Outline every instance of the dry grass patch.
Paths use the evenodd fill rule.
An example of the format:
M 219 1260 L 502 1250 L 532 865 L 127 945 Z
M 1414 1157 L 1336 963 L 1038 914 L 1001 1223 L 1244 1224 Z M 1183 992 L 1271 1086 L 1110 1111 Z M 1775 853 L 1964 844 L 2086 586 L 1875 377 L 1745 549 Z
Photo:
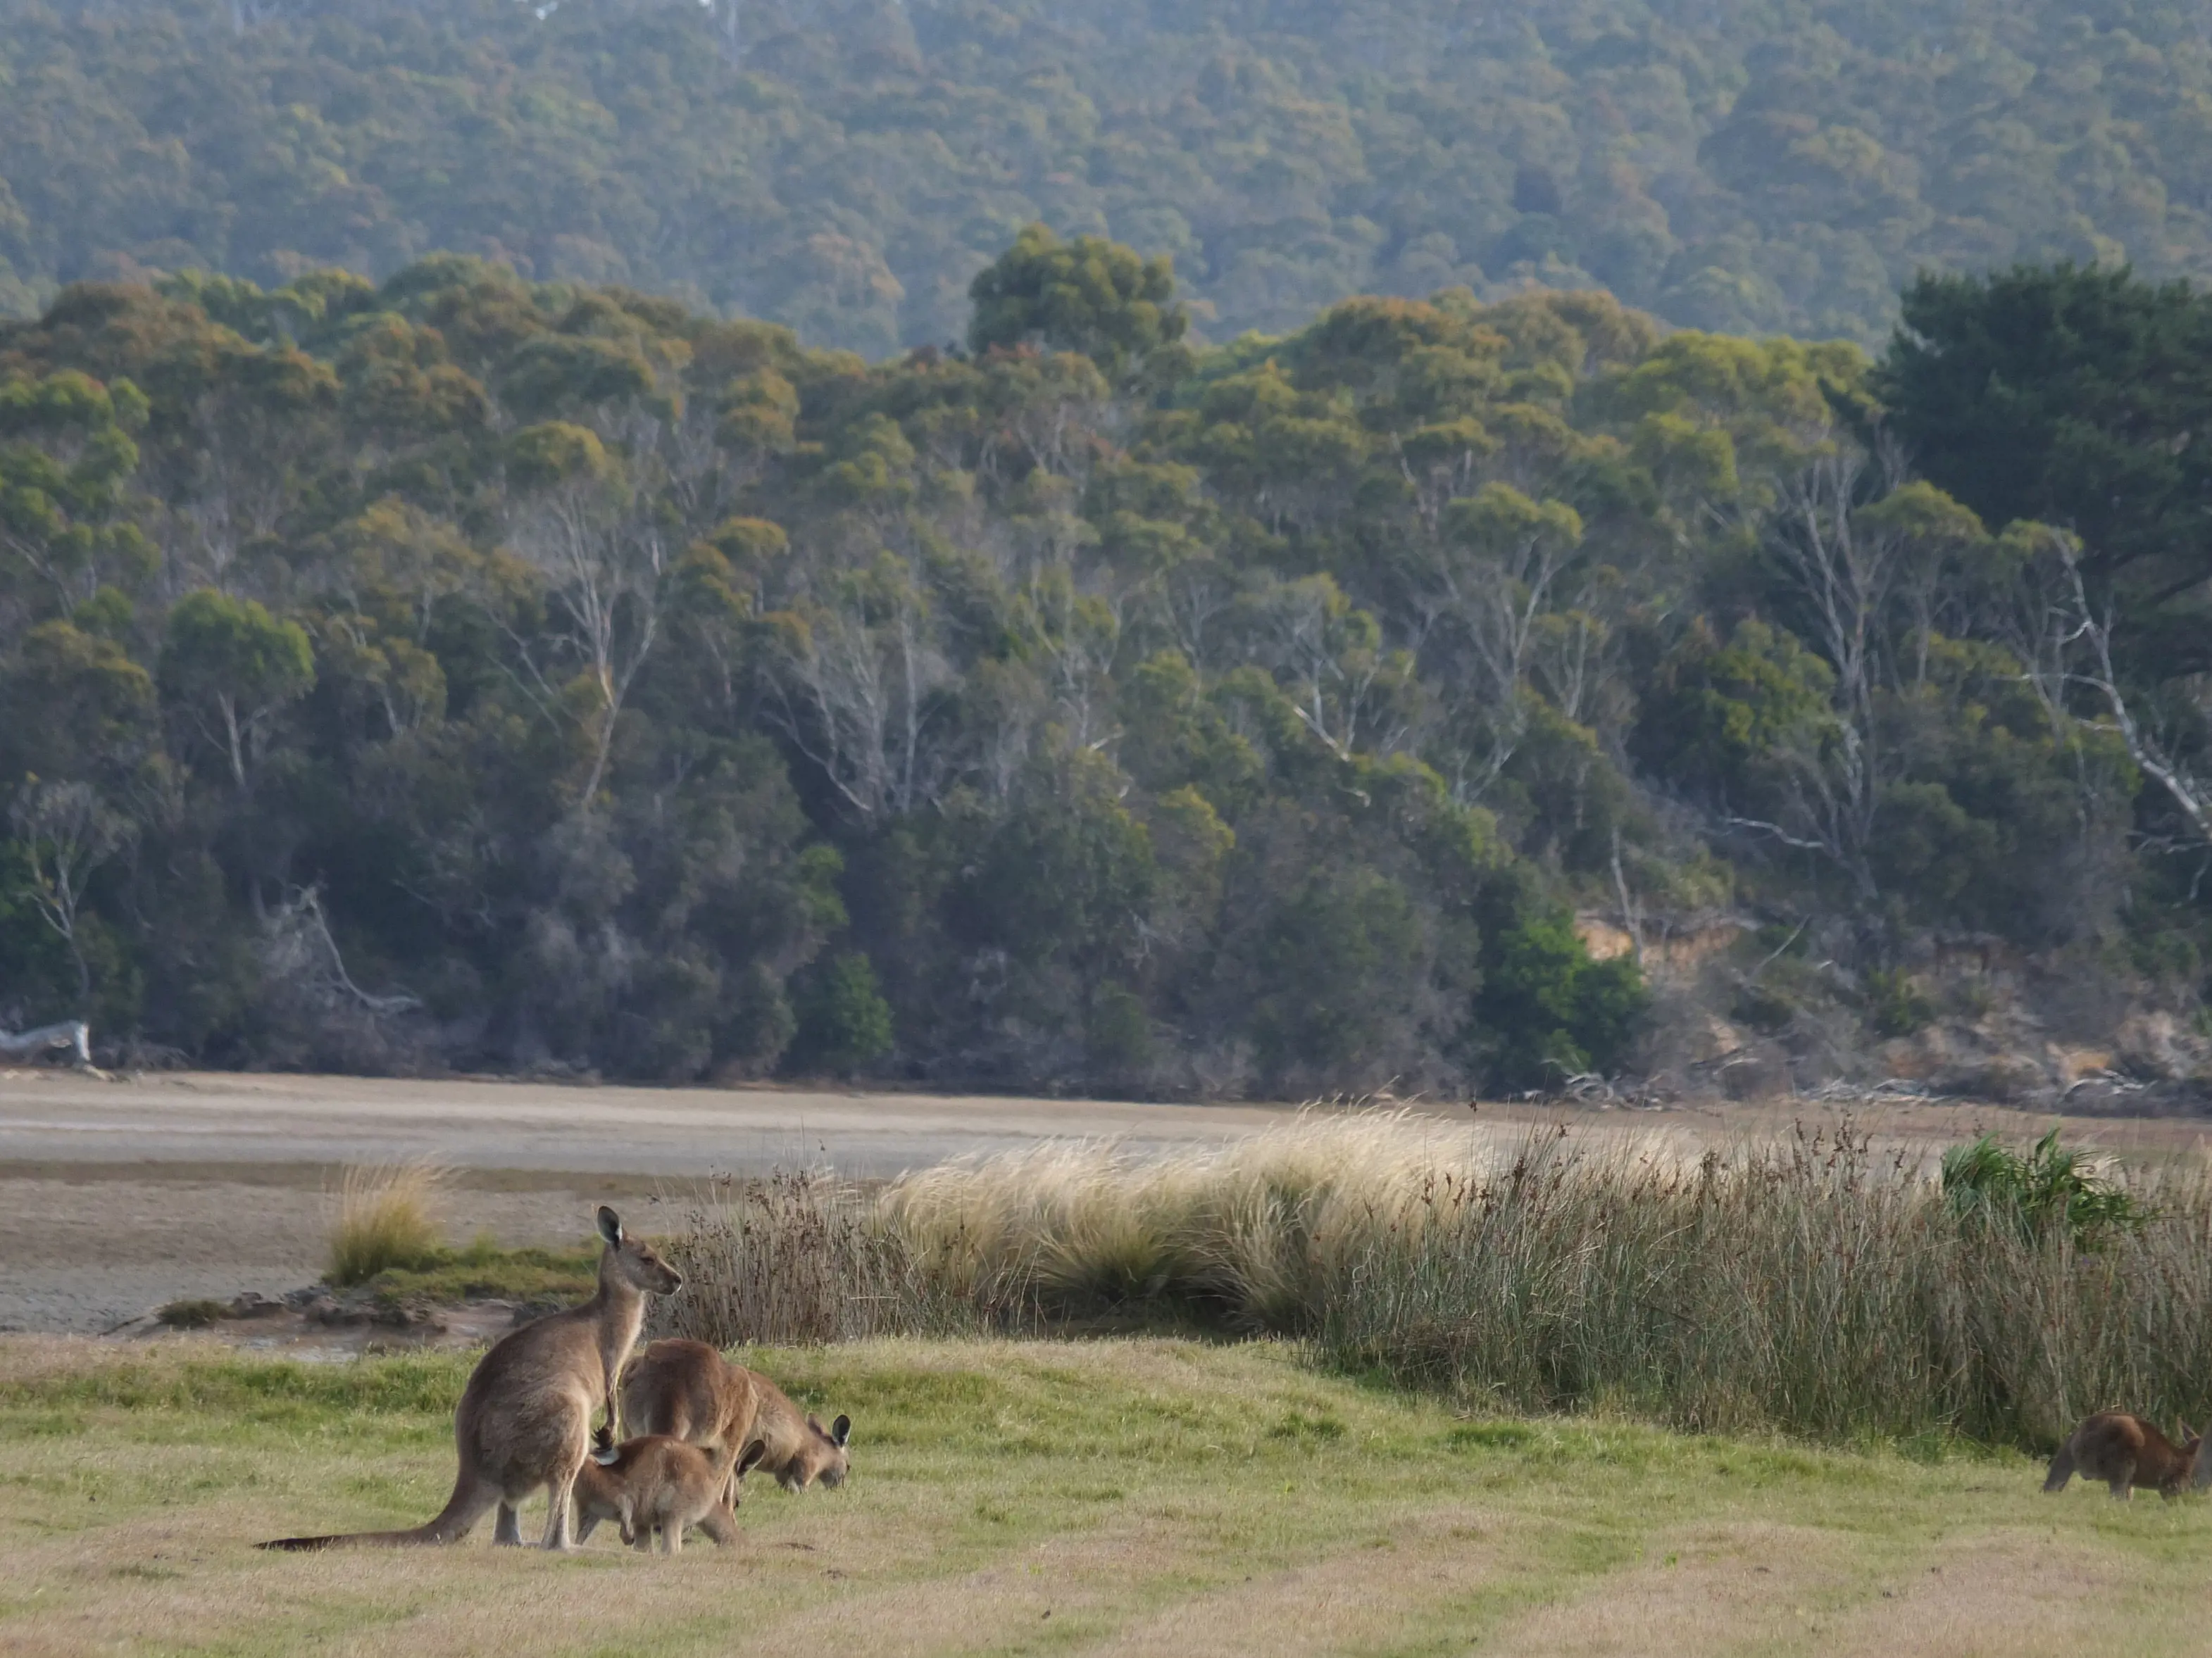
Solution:
M 416 1162 L 366 1167 L 349 1166 L 341 1175 L 329 1237 L 329 1282 L 342 1287 L 361 1284 L 391 1268 L 417 1269 L 434 1263 L 443 1238 L 436 1211 L 450 1175 L 439 1165 Z

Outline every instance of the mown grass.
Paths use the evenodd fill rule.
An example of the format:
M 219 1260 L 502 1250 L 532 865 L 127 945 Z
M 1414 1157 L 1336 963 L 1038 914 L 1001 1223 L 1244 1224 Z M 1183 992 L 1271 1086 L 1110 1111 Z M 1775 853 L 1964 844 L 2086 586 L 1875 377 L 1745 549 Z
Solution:
M 0 1648 L 13 1653 L 462 1653 L 515 1647 L 559 1654 L 1088 1652 L 1257 1653 L 2199 1651 L 2197 1598 L 2212 1503 L 2112 1503 L 2100 1492 L 2043 1498 L 2036 1463 L 1942 1440 L 1901 1450 L 1817 1450 L 1770 1439 L 1681 1435 L 1613 1418 L 1467 1418 L 1441 1401 L 1315 1370 L 1280 1342 L 899 1340 L 742 1352 L 811 1407 L 854 1417 L 854 1477 L 837 1492 L 749 1494 L 738 1550 L 691 1549 L 675 1562 L 629 1556 L 605 1534 L 570 1559 L 489 1547 L 488 1529 L 455 1551 L 270 1557 L 247 1545 L 285 1532 L 411 1523 L 441 1503 L 452 1476 L 450 1412 L 470 1359 L 414 1354 L 316 1366 L 234 1354 L 190 1339 L 147 1350 L 15 1337 L 0 1342 Z

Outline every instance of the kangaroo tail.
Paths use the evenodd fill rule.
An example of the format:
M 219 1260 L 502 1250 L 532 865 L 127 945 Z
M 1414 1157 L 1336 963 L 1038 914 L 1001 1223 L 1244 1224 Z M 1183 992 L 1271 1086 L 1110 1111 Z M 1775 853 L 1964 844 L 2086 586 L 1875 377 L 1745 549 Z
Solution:
M 497 1493 L 483 1491 L 479 1482 L 464 1471 L 445 1509 L 429 1521 L 410 1529 L 279 1539 L 256 1545 L 264 1551 L 316 1552 L 334 1548 L 385 1547 L 447 1545 L 464 1540 L 483 1513 L 497 1501 Z
M 2050 1463 L 2043 1489 L 2046 1492 L 2056 1492 L 2063 1490 L 2075 1472 L 2075 1463 L 2070 1442 L 2063 1446 Z

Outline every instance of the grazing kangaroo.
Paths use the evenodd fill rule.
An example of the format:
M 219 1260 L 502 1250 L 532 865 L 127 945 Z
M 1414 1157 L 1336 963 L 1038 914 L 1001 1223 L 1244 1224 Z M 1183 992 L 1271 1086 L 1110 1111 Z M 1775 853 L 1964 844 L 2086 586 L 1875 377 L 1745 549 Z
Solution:
M 812 1415 L 805 1415 L 766 1376 L 730 1363 L 706 1342 L 665 1339 L 650 1344 L 624 1376 L 622 1391 L 623 1418 L 636 1432 L 672 1436 L 699 1446 L 722 1448 L 757 1444 L 759 1455 L 743 1458 L 732 1480 L 732 1503 L 745 1468 L 757 1466 L 792 1491 L 818 1483 L 834 1488 L 848 1473 L 849 1417 L 840 1415 L 828 1430 Z
M 649 1548 L 654 1530 L 660 1532 L 663 1552 L 678 1553 L 684 1527 L 696 1525 L 721 1546 L 733 1546 L 738 1537 L 732 1492 L 746 1466 L 726 1448 L 712 1455 L 672 1436 L 652 1435 L 630 1439 L 612 1451 L 587 1457 L 574 1486 L 579 1520 L 576 1541 L 582 1544 L 602 1519 L 617 1521 L 624 1543 Z M 757 1456 L 757 1441 L 750 1451 Z
M 592 1416 L 603 1404 L 614 1421 L 618 1376 L 641 1329 L 648 1295 L 676 1292 L 684 1280 L 648 1245 L 624 1232 L 615 1212 L 602 1206 L 596 1215 L 604 1248 L 596 1293 L 588 1303 L 544 1317 L 504 1336 L 477 1362 L 454 1416 L 459 1471 L 446 1509 L 422 1527 L 407 1530 L 277 1540 L 258 1546 L 290 1550 L 453 1543 L 464 1539 L 487 1510 L 498 1505 L 495 1543 L 520 1544 L 517 1504 L 541 1485 L 550 1489 L 551 1508 L 542 1546 L 551 1550 L 570 1547 L 571 1492 L 590 1449 Z
M 2177 1448 L 2155 1425 L 2139 1417 L 2124 1412 L 2099 1412 L 2080 1424 L 2051 1461 L 2043 1488 L 2047 1493 L 2063 1491 L 2077 1471 L 2087 1479 L 2105 1480 L 2115 1499 L 2129 1500 L 2135 1487 L 2155 1489 L 2169 1500 L 2197 1479 L 2201 1439 L 2185 1424 L 2183 1443 Z

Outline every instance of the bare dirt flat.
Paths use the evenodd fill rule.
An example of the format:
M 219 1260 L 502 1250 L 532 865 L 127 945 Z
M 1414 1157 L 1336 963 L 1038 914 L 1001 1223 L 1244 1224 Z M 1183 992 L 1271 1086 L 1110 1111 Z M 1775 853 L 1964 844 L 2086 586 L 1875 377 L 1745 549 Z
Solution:
M 165 1073 L 111 1081 L 67 1072 L 0 1073 L 0 1329 L 98 1333 L 178 1298 L 280 1292 L 313 1281 L 321 1270 L 329 1193 L 343 1165 L 428 1158 L 457 1171 L 446 1209 L 455 1243 L 489 1231 L 500 1244 L 576 1244 L 588 1237 L 592 1205 L 614 1199 L 639 1206 L 650 1231 L 655 1206 L 676 1206 L 711 1176 L 829 1163 L 854 1178 L 880 1178 L 966 1153 L 987 1153 L 1058 1134 L 1109 1134 L 1160 1147 L 1225 1139 L 1282 1118 L 1285 1107 L 1157 1105 L 781 1090 L 669 1090 L 468 1080 L 403 1081 L 327 1077 Z
M 114 1081 L 59 1071 L 0 1072 L 0 1329 L 97 1333 L 179 1297 L 279 1292 L 313 1281 L 320 1270 L 328 1191 L 343 1164 L 429 1158 L 458 1171 L 447 1216 L 456 1243 L 487 1231 L 504 1245 L 580 1242 L 594 1203 L 623 1199 L 644 1206 L 678 1205 L 711 1176 L 827 1163 L 853 1178 L 883 1178 L 957 1156 L 991 1153 L 1056 1136 L 1110 1136 L 1141 1151 L 1222 1142 L 1286 1119 L 1293 1104 L 1176 1104 L 774 1089 L 664 1089 L 467 1079 L 398 1080 L 312 1076 L 165 1072 Z M 2212 1126 L 2193 1119 L 2062 1119 L 1990 1106 L 1900 1101 L 1851 1108 L 1829 1102 L 1788 1100 L 1652 1113 L 1517 1104 L 1412 1103 L 1439 1132 L 1511 1134 L 1559 1125 L 1577 1134 L 1635 1135 L 1689 1151 L 1805 1130 L 1832 1134 L 1846 1117 L 1883 1139 L 1925 1149 L 1990 1130 L 2022 1140 L 2062 1121 L 2069 1139 L 2134 1158 L 2202 1156 Z
M 702 1176 L 831 1160 L 844 1173 L 866 1178 L 1057 1134 L 1111 1134 L 1164 1144 L 1222 1138 L 1279 1119 L 1285 1107 L 1185 1105 L 766 1090 L 665 1089 L 453 1079 L 426 1081 L 280 1075 L 157 1073 L 115 1083 L 66 1072 L 15 1072 L 0 1078 L 0 1162 L 253 1162 L 325 1165 L 427 1157 L 459 1167 Z

